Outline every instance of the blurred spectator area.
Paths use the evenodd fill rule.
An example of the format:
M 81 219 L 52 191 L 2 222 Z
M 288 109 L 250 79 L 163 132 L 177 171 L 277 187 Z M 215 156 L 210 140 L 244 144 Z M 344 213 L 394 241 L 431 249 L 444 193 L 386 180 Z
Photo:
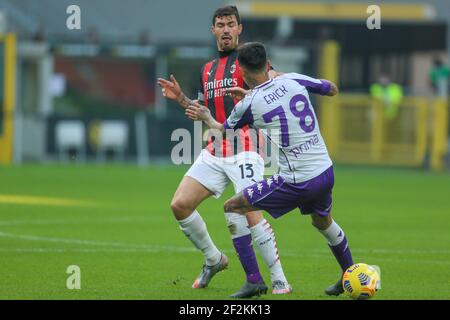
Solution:
M 0 0 L 0 12 L 4 14 L 4 29 L 17 35 L 17 76 L 14 147 L 17 161 L 43 161 L 57 157 L 56 128 L 60 121 L 81 120 L 86 133 L 84 142 L 87 160 L 94 159 L 99 150 L 96 138 L 97 122 L 125 120 L 128 131 L 124 159 L 133 159 L 143 155 L 166 158 L 170 155 L 171 133 L 176 128 L 194 129 L 176 102 L 165 100 L 156 84 L 156 79 L 174 74 L 188 97 L 196 98 L 200 83 L 200 71 L 203 64 L 216 56 L 216 43 L 210 31 L 212 15 L 215 9 L 231 3 L 223 0 L 197 1 L 157 0 L 75 0 Z M 448 121 L 437 126 L 440 118 L 448 118 L 446 105 L 435 101 L 429 75 L 435 56 L 448 64 L 450 41 L 450 0 L 430 0 L 426 2 L 402 0 L 387 0 L 382 2 L 382 30 L 369 30 L 366 26 L 368 4 L 355 0 L 282 1 L 268 0 L 236 0 L 244 28 L 239 42 L 262 41 L 266 46 L 275 69 L 282 72 L 298 72 L 335 81 L 339 86 L 342 98 L 327 101 L 312 97 L 332 154 L 343 161 L 348 146 L 370 158 L 359 158 L 374 163 L 404 161 L 391 150 L 412 150 L 409 156 L 417 167 L 424 161 L 425 150 L 432 149 L 443 155 Z M 405 99 L 400 106 L 398 119 L 389 122 L 381 117 L 381 107 L 371 102 L 368 88 L 385 72 L 404 89 Z M 67 7 L 76 3 L 81 9 L 81 30 L 70 30 L 66 27 Z M 4 119 L 0 124 L 0 133 L 8 131 Z M 352 122 L 352 131 L 345 131 L 349 119 L 358 119 Z M 0 120 L 9 116 L 3 108 L 0 112 Z M 335 100 L 336 108 L 326 108 Z M 432 140 L 436 132 L 445 133 Z M 431 145 L 427 141 L 440 141 Z
M 105 57 L 79 58 L 56 56 L 54 65 L 55 73 L 65 75 L 67 86 L 67 94 L 74 96 L 83 96 L 92 101 L 98 101 L 122 107 L 146 108 L 153 105 L 155 100 L 155 68 L 153 63 Z
M 224 0 L 194 1 L 160 0 L 131 0 L 127 1 L 117 0 L 0 0 L 0 10 L 4 10 L 8 16 L 8 23 L 21 37 L 28 40 L 45 36 L 48 41 L 61 40 L 75 42 L 95 42 L 97 37 L 100 42 L 127 43 L 143 43 L 167 41 L 208 41 L 210 34 L 204 28 L 209 26 L 210 16 L 216 7 L 224 5 Z M 78 5 L 81 10 L 81 30 L 70 30 L 66 28 L 66 20 L 68 16 L 66 10 L 69 5 Z M 175 22 L 184 21 L 182 27 Z
M 402 22 L 384 21 L 381 30 L 369 31 L 361 22 L 349 21 L 315 21 L 300 19 L 292 19 L 291 32 L 281 41 L 277 34 L 278 18 L 243 17 L 243 23 L 246 27 L 245 39 L 281 46 L 287 47 L 300 45 L 312 49 L 312 63 L 317 64 L 320 47 L 324 40 L 336 40 L 340 46 L 340 73 L 339 81 L 341 90 L 364 92 L 380 75 L 384 71 L 389 70 L 393 78 L 407 88 L 410 93 L 425 94 L 429 92 L 428 71 L 434 54 L 438 53 L 445 57 L 447 46 L 447 23 L 437 21 L 431 22 Z M 316 67 L 310 65 L 304 72 L 309 73 L 316 73 Z

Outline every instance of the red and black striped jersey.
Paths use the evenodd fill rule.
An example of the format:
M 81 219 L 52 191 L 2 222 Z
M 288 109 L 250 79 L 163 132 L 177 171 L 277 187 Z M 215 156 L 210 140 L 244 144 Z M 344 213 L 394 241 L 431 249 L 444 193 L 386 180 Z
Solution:
M 228 52 L 219 52 L 220 56 L 204 65 L 201 71 L 201 88 L 199 89 L 198 100 L 203 101 L 205 105 L 210 109 L 212 115 L 219 123 L 223 123 L 228 117 L 238 101 L 225 94 L 225 89 L 237 86 L 247 89 L 249 87 L 245 84 L 237 58 L 237 51 L 233 50 Z M 222 143 L 209 138 L 207 149 L 212 155 L 219 156 L 231 156 L 235 154 L 239 151 L 257 151 L 257 141 L 253 141 L 248 131 L 248 127 L 244 127 L 240 133 L 240 141 L 235 141 L 232 145 L 230 141 L 224 140 Z M 222 144 L 221 150 L 217 150 L 219 145 Z

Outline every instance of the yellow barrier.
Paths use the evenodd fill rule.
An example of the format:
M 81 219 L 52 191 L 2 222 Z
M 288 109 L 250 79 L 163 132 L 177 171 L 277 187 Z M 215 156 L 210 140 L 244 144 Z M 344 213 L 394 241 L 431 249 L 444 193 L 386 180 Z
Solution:
M 332 98 L 324 98 L 320 99 L 321 111 L 321 130 L 331 155 L 336 162 L 384 165 L 423 166 L 426 154 L 429 149 L 428 136 L 430 108 L 426 98 L 410 97 L 404 98 L 399 106 L 399 110 L 395 119 L 390 120 L 385 117 L 383 104 L 372 99 L 367 95 L 348 95 L 342 94 Z M 437 112 L 432 122 L 440 121 L 437 126 L 432 125 L 433 139 L 432 154 L 440 155 L 440 161 L 435 161 L 434 169 L 443 165 L 443 156 L 446 152 L 447 138 L 447 126 L 448 118 L 444 112 L 446 105 L 441 103 L 437 105 Z
M 449 109 L 449 105 L 447 100 L 441 99 L 436 99 L 433 104 L 434 113 L 433 118 L 433 126 L 431 148 L 431 159 L 430 163 L 433 170 L 438 171 L 444 169 L 444 158 L 448 151 L 448 143 Z
M 386 119 L 382 103 L 374 101 L 369 95 L 362 94 L 358 95 L 341 94 L 332 98 L 319 98 L 321 130 L 329 152 L 335 161 L 343 163 L 351 163 L 385 165 L 421 166 L 426 162 L 427 152 L 429 156 L 431 169 L 437 171 L 445 168 L 444 158 L 448 152 L 449 106 L 449 100 L 437 99 L 430 100 L 422 97 L 407 97 L 402 100 L 396 117 L 392 120 Z M 340 46 L 336 41 L 328 40 L 321 43 L 319 77 L 332 81 L 338 85 L 339 74 Z
M 14 34 L 8 34 L 4 35 L 0 35 L 0 43 L 4 43 L 3 60 L 0 64 L 3 64 L 3 89 L 3 99 L 0 108 L 2 108 L 3 114 L 2 132 L 0 134 L 0 164 L 11 164 L 13 157 L 13 133 L 15 98 L 16 66 L 16 38 Z

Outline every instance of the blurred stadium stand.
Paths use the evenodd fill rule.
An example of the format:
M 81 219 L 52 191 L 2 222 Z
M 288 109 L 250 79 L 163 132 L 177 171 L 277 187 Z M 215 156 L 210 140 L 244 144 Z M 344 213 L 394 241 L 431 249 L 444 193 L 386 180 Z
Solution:
M 1 69 L 4 101 L 0 116 L 0 163 L 59 160 L 59 124 L 64 121 L 80 121 L 85 131 L 85 159 L 95 161 L 102 152 L 99 137 L 101 124 L 110 121 L 121 121 L 124 134 L 118 153 L 121 159 L 145 164 L 169 159 L 171 149 L 176 142 L 171 142 L 170 135 L 174 129 L 185 127 L 192 132 L 193 127 L 176 104 L 165 100 L 156 86 L 156 78 L 174 73 L 188 96 L 195 97 L 198 86 L 199 71 L 203 63 L 215 56 L 215 44 L 210 32 L 211 16 L 217 7 L 232 3 L 227 1 L 122 0 L 39 0 L 0 0 L 0 32 L 11 35 L 0 39 L 0 49 L 4 62 Z M 316 99 L 321 120 L 321 129 L 332 155 L 337 162 L 417 166 L 429 165 L 435 169 L 442 169 L 448 149 L 448 101 L 435 98 L 427 76 L 436 55 L 448 62 L 450 41 L 450 1 L 384 1 L 382 7 L 382 30 L 369 31 L 366 27 L 366 5 L 358 1 L 236 1 L 245 27 L 241 41 L 263 41 L 268 47 L 273 64 L 278 70 L 300 72 L 331 79 L 339 84 L 341 95 L 335 100 Z M 402 85 L 407 96 L 401 105 L 398 117 L 394 123 L 382 118 L 381 106 L 370 99 L 368 92 L 370 86 L 384 72 L 388 72 L 394 81 Z M 66 25 L 66 7 L 73 3 L 81 7 L 82 30 L 67 30 Z

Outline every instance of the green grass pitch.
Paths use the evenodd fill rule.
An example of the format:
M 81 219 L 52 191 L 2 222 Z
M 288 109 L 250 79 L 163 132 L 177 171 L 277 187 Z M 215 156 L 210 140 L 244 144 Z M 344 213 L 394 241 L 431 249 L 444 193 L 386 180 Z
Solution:
M 233 193 L 230 187 L 220 200 L 208 199 L 199 209 L 217 246 L 228 254 L 230 261 L 229 269 L 218 274 L 207 289 L 195 290 L 190 287 L 201 268 L 202 257 L 180 231 L 169 207 L 170 200 L 185 171 L 185 167 L 156 167 L 144 169 L 131 166 L 56 166 L 27 165 L 20 167 L 0 167 L 0 299 L 226 299 L 244 283 L 245 275 L 233 250 L 222 210 L 223 201 Z M 382 273 L 382 288 L 374 299 L 450 299 L 450 175 L 432 173 L 419 170 L 336 166 L 333 216 L 346 232 L 355 261 L 380 265 Z M 328 298 L 323 292 L 326 287 L 338 279 L 339 269 L 322 236 L 311 227 L 310 218 L 292 212 L 277 220 L 266 215 L 275 230 L 283 266 L 294 291 L 291 295 L 283 296 L 266 295 L 259 299 L 349 299 L 343 296 Z M 81 268 L 81 290 L 66 289 L 67 268 L 71 264 Z M 266 282 L 270 282 L 269 272 L 258 253 L 259 265 Z

